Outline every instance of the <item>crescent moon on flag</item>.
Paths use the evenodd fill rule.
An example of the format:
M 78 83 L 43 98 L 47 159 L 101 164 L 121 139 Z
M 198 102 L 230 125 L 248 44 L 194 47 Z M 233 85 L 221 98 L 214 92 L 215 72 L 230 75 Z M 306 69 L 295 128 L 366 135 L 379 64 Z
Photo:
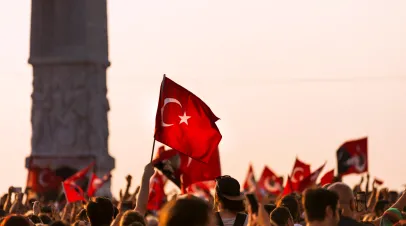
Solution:
M 365 170 L 366 164 L 366 157 L 363 153 L 361 156 L 357 157 L 357 161 L 356 159 L 354 166 L 358 172 L 363 172 Z M 363 159 L 363 160 L 361 159 L 362 157 Z
M 302 172 L 300 173 L 303 174 L 304 170 L 303 168 L 295 168 L 292 174 L 291 182 L 293 183 L 297 183 L 298 181 L 296 179 L 296 175 L 298 172 Z M 300 180 L 304 179 L 303 178 L 303 175 L 301 175 L 302 178 L 297 178 Z
M 174 103 L 178 104 L 182 109 L 182 105 L 181 104 L 177 99 L 173 98 L 165 98 L 164 100 L 164 104 L 162 108 L 161 109 L 161 123 L 162 127 L 169 127 L 174 125 L 172 124 L 168 124 L 164 122 L 163 118 L 165 106 L 170 103 Z
M 277 183 L 274 179 L 273 181 L 273 185 L 271 185 L 270 177 L 269 177 L 265 179 L 264 183 L 264 187 L 270 192 L 276 192 L 281 190 L 281 187 L 279 183 Z
M 39 175 L 38 180 L 41 186 L 44 187 L 49 186 L 47 185 L 50 184 L 45 182 L 43 177 L 45 176 L 46 172 L 42 171 Z

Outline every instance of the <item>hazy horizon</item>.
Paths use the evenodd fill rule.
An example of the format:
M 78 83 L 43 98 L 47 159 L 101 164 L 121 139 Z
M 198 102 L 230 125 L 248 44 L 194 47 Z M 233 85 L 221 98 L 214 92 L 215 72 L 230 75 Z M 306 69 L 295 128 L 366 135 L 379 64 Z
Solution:
M 369 164 L 371 176 L 380 178 L 391 188 L 400 189 L 404 182 L 399 175 L 406 173 L 402 166 L 406 144 L 404 136 L 406 129 L 406 26 L 405 1 L 396 0 L 388 2 L 369 0 L 329 2 L 323 1 L 279 1 L 259 0 L 251 2 L 239 0 L 208 1 L 165 0 L 149 1 L 108 1 L 109 23 L 109 45 L 111 66 L 108 70 L 108 96 L 111 107 L 109 114 L 109 152 L 116 160 L 116 168 L 113 172 L 113 192 L 116 197 L 119 189 L 125 186 L 125 175 L 131 173 L 139 183 L 144 166 L 150 159 L 155 114 L 162 75 L 166 75 L 203 99 L 220 119 L 217 124 L 223 136 L 220 146 L 223 174 L 232 175 L 242 182 L 251 161 L 258 178 L 265 164 L 283 177 L 290 173 L 296 156 L 312 165 L 312 171 L 327 161 L 323 174 L 336 166 L 335 151 L 344 141 L 369 136 Z M 26 157 L 30 154 L 32 69 L 27 63 L 29 51 L 30 0 L 7 2 L 6 7 L 0 8 L 0 30 L 4 32 L 0 44 L 0 80 L 0 105 L 2 109 L 0 116 L 3 155 L 0 190 L 5 192 L 10 185 L 25 186 L 27 171 L 24 166 Z M 347 182 L 359 181 L 357 177 L 348 177 Z

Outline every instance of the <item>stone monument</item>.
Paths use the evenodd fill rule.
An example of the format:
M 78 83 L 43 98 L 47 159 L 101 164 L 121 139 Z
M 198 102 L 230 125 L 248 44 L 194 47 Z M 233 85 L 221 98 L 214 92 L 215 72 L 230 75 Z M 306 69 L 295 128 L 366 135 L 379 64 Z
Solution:
M 57 171 L 62 168 L 69 169 L 74 172 L 85 167 L 92 161 L 96 161 L 96 174 L 100 177 L 112 170 L 115 166 L 115 162 L 108 152 L 108 117 L 109 105 L 107 97 L 106 70 L 110 64 L 108 57 L 107 10 L 107 0 L 60 0 L 56 1 L 42 0 L 32 0 L 30 51 L 29 63 L 33 66 L 33 87 L 31 121 L 32 125 L 31 156 L 26 159 L 26 168 L 31 164 L 41 167 L 48 167 Z M 110 181 L 103 186 L 98 195 L 110 195 Z

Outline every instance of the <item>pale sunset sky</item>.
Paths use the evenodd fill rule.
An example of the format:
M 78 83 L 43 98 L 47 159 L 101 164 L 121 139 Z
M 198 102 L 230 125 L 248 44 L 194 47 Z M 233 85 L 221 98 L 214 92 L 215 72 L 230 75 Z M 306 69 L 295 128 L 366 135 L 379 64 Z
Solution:
M 125 183 L 124 175 L 131 173 L 138 184 L 144 165 L 149 161 L 153 136 L 155 114 L 161 79 L 164 74 L 202 98 L 221 119 L 217 124 L 223 136 L 220 146 L 223 174 L 232 175 L 242 182 L 246 174 L 249 162 L 253 163 L 258 178 L 265 164 L 281 175 L 286 176 L 291 170 L 296 155 L 315 169 L 327 160 L 327 166 L 323 173 L 336 166 L 335 150 L 346 140 L 369 136 L 370 174 L 384 180 L 386 185 L 399 190 L 405 182 L 406 168 L 406 1 L 400 0 L 280 1 L 260 0 L 109 0 L 108 5 L 111 66 L 108 70 L 108 84 L 111 109 L 109 116 L 110 133 L 109 152 L 116 160 L 116 168 L 113 172 L 113 191 L 115 195 Z M 30 0 L 7 1 L 1 0 L 0 17 L 1 40 L 0 45 L 0 124 L 1 150 L 0 191 L 5 192 L 10 185 L 25 187 L 27 172 L 24 166 L 25 157 L 30 154 L 31 123 L 30 118 L 32 83 L 32 68 L 28 65 L 30 20 Z M 358 177 L 350 177 L 344 180 L 351 183 L 358 181 Z

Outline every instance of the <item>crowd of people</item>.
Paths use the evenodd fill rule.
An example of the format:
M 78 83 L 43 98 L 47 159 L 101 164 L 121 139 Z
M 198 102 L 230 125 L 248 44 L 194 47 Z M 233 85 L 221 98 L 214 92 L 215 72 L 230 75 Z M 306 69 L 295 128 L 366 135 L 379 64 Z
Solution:
M 353 188 L 340 181 L 325 185 L 321 187 L 316 185 L 306 190 L 301 194 L 294 193 L 278 197 L 268 196 L 261 196 L 254 192 L 242 192 L 239 182 L 231 176 L 221 176 L 217 178 L 212 198 L 204 199 L 190 194 L 174 195 L 168 198 L 164 206 L 157 212 L 148 211 L 147 206 L 150 189 L 150 179 L 156 173 L 152 164 L 148 164 L 145 168 L 141 183 L 134 193 L 130 193 L 131 177 L 127 177 L 127 185 L 124 192 L 120 192 L 118 201 L 107 197 L 93 197 L 86 202 L 68 203 L 44 202 L 26 197 L 25 193 L 17 192 L 12 188 L 2 197 L 0 205 L 0 226 L 28 226 L 37 225 L 66 226 L 70 225 L 79 226 L 209 226 L 294 226 L 302 225 L 321 226 L 332 226 L 373 225 L 377 226 L 406 225 L 406 215 L 404 211 L 406 204 L 406 192 L 399 193 L 383 188 L 378 191 L 374 182 L 370 192 L 368 186 L 369 179 L 364 190 L 359 183 Z M 358 194 L 365 194 L 365 200 L 359 199 Z

